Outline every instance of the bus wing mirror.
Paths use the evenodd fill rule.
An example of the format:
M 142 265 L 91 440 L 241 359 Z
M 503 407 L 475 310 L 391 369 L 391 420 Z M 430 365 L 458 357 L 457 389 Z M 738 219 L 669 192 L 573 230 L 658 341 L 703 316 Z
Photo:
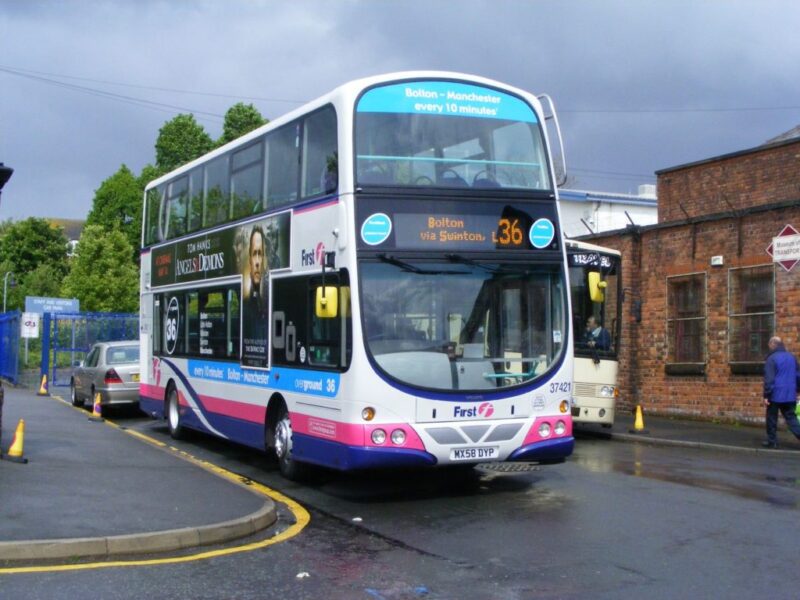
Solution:
M 337 287 L 333 286 L 320 286 L 316 288 L 315 314 L 317 318 L 334 318 L 338 316 L 338 305 L 339 291 Z
M 601 280 L 601 276 L 600 272 L 594 271 L 588 272 L 588 281 L 590 298 L 592 302 L 599 303 L 604 302 L 604 291 L 607 286 L 607 282 Z

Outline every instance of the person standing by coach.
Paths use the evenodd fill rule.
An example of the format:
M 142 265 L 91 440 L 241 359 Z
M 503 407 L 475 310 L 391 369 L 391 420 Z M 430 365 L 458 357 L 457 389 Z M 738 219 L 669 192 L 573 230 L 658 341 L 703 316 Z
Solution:
M 797 360 L 794 355 L 787 351 L 780 337 L 774 336 L 768 341 L 769 352 L 765 362 L 763 401 L 766 408 L 766 425 L 767 439 L 762 446 L 774 449 L 778 447 L 777 440 L 777 434 L 778 412 L 782 414 L 791 432 L 800 440 L 800 426 L 796 414 L 799 367 Z

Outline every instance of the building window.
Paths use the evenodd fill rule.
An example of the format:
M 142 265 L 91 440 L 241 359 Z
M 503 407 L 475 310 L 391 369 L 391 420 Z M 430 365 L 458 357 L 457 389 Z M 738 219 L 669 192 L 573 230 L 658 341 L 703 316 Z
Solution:
M 773 264 L 753 267 L 730 269 L 728 289 L 729 295 L 729 316 L 728 327 L 729 361 L 732 373 L 757 373 L 763 370 L 763 365 L 768 349 L 768 342 L 774 331 L 774 307 L 775 289 Z
M 668 351 L 666 370 L 668 374 L 701 374 L 705 373 L 706 351 L 706 273 L 699 273 L 667 278 L 667 317 Z

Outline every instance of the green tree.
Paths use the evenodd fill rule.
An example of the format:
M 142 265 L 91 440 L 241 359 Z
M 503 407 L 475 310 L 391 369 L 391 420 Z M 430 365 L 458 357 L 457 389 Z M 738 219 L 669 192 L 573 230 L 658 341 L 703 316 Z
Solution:
M 156 179 L 165 173 L 163 170 L 151 164 L 146 164 L 138 178 L 138 183 L 142 191 L 152 181 Z
M 4 228 L 4 232 L 0 238 L 0 261 L 14 271 L 17 276 L 21 277 L 37 268 L 41 264 L 47 264 L 53 266 L 59 277 L 63 277 L 67 270 L 67 241 L 62 228 L 52 226 L 46 219 L 30 217 Z
M 70 270 L 63 282 L 62 296 L 79 298 L 82 310 L 109 312 L 138 312 L 138 270 L 131 260 L 133 250 L 124 233 L 117 229 L 109 231 L 98 225 L 87 225 L 84 229 L 70 265 Z
M 99 225 L 109 231 L 117 228 L 124 233 L 132 248 L 138 251 L 141 235 L 142 207 L 143 188 L 138 179 L 124 163 L 116 173 L 102 182 L 95 194 L 92 208 L 87 217 L 86 225 Z
M 225 144 L 269 122 L 267 121 L 253 105 L 240 102 L 231 107 L 226 113 L 224 122 L 222 135 L 217 142 L 218 147 Z
M 180 114 L 166 123 L 160 130 L 155 144 L 156 154 L 156 166 L 164 172 L 170 171 L 206 153 L 214 147 L 214 143 L 203 127 L 197 123 L 193 115 L 189 114 Z

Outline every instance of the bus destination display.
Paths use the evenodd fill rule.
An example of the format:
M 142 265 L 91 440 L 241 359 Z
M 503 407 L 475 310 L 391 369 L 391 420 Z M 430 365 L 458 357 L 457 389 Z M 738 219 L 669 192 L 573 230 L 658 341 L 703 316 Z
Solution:
M 536 250 L 557 250 L 559 244 L 555 221 L 556 217 L 553 205 L 533 204 L 524 207 L 491 203 L 476 203 L 468 205 L 469 211 L 465 211 L 464 206 L 454 202 L 438 203 L 433 211 L 429 202 L 404 202 L 399 210 L 388 202 L 378 201 L 363 204 L 359 212 L 360 246 L 378 249 L 437 250 L 449 251 Z
M 530 218 L 498 217 L 491 215 L 476 215 L 454 216 L 412 213 L 414 214 L 395 214 L 395 227 L 396 245 L 403 248 L 416 249 L 428 249 L 452 246 L 463 249 L 491 249 L 499 247 L 508 248 L 528 248 L 528 229 L 530 225 Z

